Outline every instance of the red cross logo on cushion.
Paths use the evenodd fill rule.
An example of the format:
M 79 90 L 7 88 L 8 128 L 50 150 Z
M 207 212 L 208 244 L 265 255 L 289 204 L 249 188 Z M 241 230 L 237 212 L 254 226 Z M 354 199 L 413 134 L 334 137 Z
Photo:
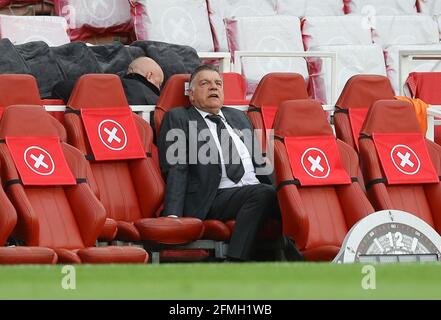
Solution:
M 407 184 L 430 183 L 439 183 L 439 178 L 431 159 L 423 134 L 414 132 L 416 133 L 373 133 L 372 136 L 379 159 L 385 176 L 386 176 L 388 184 Z
M 398 170 L 403 173 L 407 175 L 413 175 L 418 173 L 420 169 L 421 165 L 420 160 L 415 152 L 409 147 L 405 145 L 397 145 L 391 149 L 391 158 L 393 163 Z
M 25 150 L 24 155 L 24 160 L 27 166 L 34 172 L 39 175 L 47 176 L 52 174 L 55 170 L 55 165 L 52 157 L 45 149 L 35 146 L 31 146 Z
M 22 181 L 23 185 L 35 185 L 39 186 L 54 185 L 72 185 L 76 184 L 75 178 L 71 171 L 64 154 L 59 137 L 30 136 L 28 137 L 9 137 L 5 137 L 6 143 L 16 168 Z
M 303 154 L 301 160 L 302 166 L 307 174 L 314 178 L 323 179 L 329 176 L 331 170 L 329 166 L 329 162 L 327 157 L 325 153 L 321 150 L 317 148 L 308 148 Z
M 125 148 L 127 144 L 127 136 L 125 131 L 123 127 L 117 122 L 113 120 L 103 120 L 98 127 L 98 131 L 99 137 L 102 143 L 108 148 L 112 150 L 117 151 L 121 150 Z

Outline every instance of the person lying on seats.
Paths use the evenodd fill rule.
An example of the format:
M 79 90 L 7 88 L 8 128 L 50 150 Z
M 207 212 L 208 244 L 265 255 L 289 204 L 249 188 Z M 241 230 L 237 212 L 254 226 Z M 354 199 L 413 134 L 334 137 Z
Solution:
M 227 255 L 230 261 L 246 261 L 252 259 L 251 252 L 261 225 L 271 216 L 280 216 L 275 188 L 271 184 L 260 183 L 269 181 L 267 176 L 256 174 L 257 163 L 259 152 L 253 152 L 253 146 L 243 137 L 248 133 L 252 134 L 252 126 L 244 112 L 223 106 L 224 99 L 223 82 L 218 70 L 210 65 L 202 65 L 195 70 L 190 79 L 189 97 L 192 107 L 188 108 L 175 108 L 166 114 L 162 123 L 158 143 L 161 170 L 166 178 L 166 189 L 163 216 L 184 216 L 195 217 L 205 221 L 213 219 L 223 221 L 236 220 Z M 285 241 L 285 254 L 291 261 L 303 259 L 292 241 Z
M 141 57 L 132 61 L 128 68 L 127 73 L 121 79 L 128 102 L 131 105 L 155 105 L 159 97 L 162 84 L 164 80 L 164 74 L 162 68 L 153 59 L 146 57 Z M 62 99 L 66 103 L 67 103 L 77 80 L 64 80 L 57 83 L 52 90 L 52 99 Z

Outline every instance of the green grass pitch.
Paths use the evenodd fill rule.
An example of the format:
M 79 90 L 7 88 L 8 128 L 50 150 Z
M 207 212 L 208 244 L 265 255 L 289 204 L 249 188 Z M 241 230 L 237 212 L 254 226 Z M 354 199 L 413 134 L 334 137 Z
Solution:
M 217 264 L 172 264 L 150 265 L 111 265 L 93 266 L 87 265 L 75 266 L 76 290 L 66 290 L 62 288 L 62 280 L 66 275 L 62 273 L 63 266 L 0 266 L 0 299 L 210 299 L 367 299 L 441 299 L 441 264 L 415 265 L 411 264 L 389 265 L 375 265 L 375 290 L 363 290 L 363 265 L 310 264 L 306 263 L 263 263 L 231 264 L 219 263 Z

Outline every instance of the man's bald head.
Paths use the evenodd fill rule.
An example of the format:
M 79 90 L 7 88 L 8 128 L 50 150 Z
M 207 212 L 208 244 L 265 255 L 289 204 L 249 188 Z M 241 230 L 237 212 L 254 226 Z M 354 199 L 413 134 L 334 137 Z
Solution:
M 164 74 L 161 68 L 153 59 L 146 57 L 141 57 L 136 59 L 129 65 L 128 70 L 128 74 L 135 73 L 139 74 L 144 77 L 150 82 L 155 85 L 159 90 L 164 80 Z

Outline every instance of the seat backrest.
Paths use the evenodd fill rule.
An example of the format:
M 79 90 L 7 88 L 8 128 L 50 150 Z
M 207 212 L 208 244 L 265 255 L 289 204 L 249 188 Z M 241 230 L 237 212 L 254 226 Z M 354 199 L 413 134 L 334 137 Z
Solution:
M 31 75 L 23 74 L 2 74 L 0 77 L 0 108 L 5 108 L 11 105 L 21 104 L 34 105 L 40 105 L 41 103 L 40 96 L 37 83 L 35 78 Z
M 356 140 L 358 136 L 354 138 L 350 119 L 347 111 L 341 112 L 337 110 L 362 109 L 368 110 L 375 101 L 382 99 L 394 99 L 394 93 L 392 87 L 388 78 L 380 75 L 357 75 L 350 78 L 347 82 L 339 98 L 336 103 L 337 111 L 334 115 L 334 124 L 337 137 L 355 149 L 357 149 L 357 145 Z
M 284 234 L 294 238 L 302 251 L 314 250 L 323 247 L 335 248 L 331 252 L 336 254 L 348 230 L 360 219 L 374 211 L 359 185 L 354 178 L 351 184 L 304 187 L 298 184 L 288 184 L 287 181 L 293 181 L 294 179 L 285 142 L 286 137 L 325 137 L 333 136 L 333 132 L 327 120 L 327 116 L 319 102 L 312 100 L 284 101 L 279 107 L 274 124 L 275 136 L 275 166 L 276 180 L 279 187 L 278 197 L 282 212 Z M 337 139 L 337 149 L 344 169 L 350 177 L 358 177 L 358 158 L 354 150 L 344 143 Z M 322 257 L 318 260 L 331 258 L 331 256 Z
M 441 229 L 441 183 L 419 184 L 388 184 L 375 144 L 372 138 L 372 134 L 399 134 L 420 133 L 418 122 L 412 105 L 408 102 L 393 100 L 381 100 L 374 103 L 369 111 L 361 132 L 360 145 L 360 156 L 365 180 L 367 184 L 367 192 L 372 203 L 377 210 L 393 209 L 402 210 L 413 214 L 424 220 L 433 227 L 437 227 L 438 233 Z M 426 139 L 425 143 L 437 175 L 441 177 L 441 147 Z M 400 144 L 406 145 L 408 143 L 405 138 Z
M 93 176 L 91 180 L 92 188 L 98 196 L 106 209 L 108 217 L 120 221 L 133 222 L 143 217 L 147 218 L 156 216 L 162 203 L 164 184 L 161 176 L 159 167 L 152 156 L 156 151 L 153 141 L 153 133 L 151 127 L 141 117 L 134 115 L 135 123 L 147 158 L 143 159 L 108 161 L 90 161 Z M 127 108 L 128 104 L 126 100 L 120 79 L 116 75 L 102 74 L 91 74 L 82 76 L 78 81 L 67 106 L 76 111 L 93 108 Z M 65 123 L 70 143 L 77 148 L 85 155 L 91 155 L 92 152 L 82 119 L 78 112 L 65 113 Z
M 179 107 L 190 107 L 191 105 L 188 95 L 186 93 L 186 86 L 189 85 L 191 74 L 177 74 L 170 77 L 167 81 L 161 93 L 154 112 L 154 129 L 158 137 L 159 135 L 160 129 L 163 118 L 166 112 L 174 108 Z
M 441 72 L 411 72 L 406 82 L 413 98 L 418 98 L 429 104 L 434 104 L 438 105 L 441 104 L 441 91 L 437 89 L 441 86 Z
M 224 91 L 224 105 L 247 105 L 250 103 L 246 99 L 247 85 L 246 81 L 242 75 L 238 73 L 231 72 L 222 74 Z
M 272 105 L 277 106 L 282 102 L 286 100 L 307 99 L 308 95 L 305 82 L 303 76 L 297 73 L 270 73 L 263 77 L 256 89 L 250 102 L 251 106 L 258 108 L 265 105 Z
M 250 108 L 248 112 L 248 116 L 254 128 L 254 129 L 267 130 L 273 129 L 271 127 L 266 129 L 261 107 L 268 106 L 277 108 L 285 100 L 307 99 L 308 95 L 305 81 L 302 75 L 295 73 L 270 73 L 265 75 L 259 83 L 250 102 Z M 262 133 L 261 142 L 262 152 L 266 153 L 267 142 L 266 141 L 266 135 Z
M 6 191 L 17 211 L 18 221 L 15 231 L 15 236 L 24 241 L 26 245 L 56 248 L 76 249 L 93 246 L 104 224 L 105 218 L 104 210 L 88 186 L 84 183 L 88 164 L 79 151 L 65 143 L 61 143 L 62 150 L 68 165 L 78 184 L 69 186 L 56 185 L 52 186 L 37 186 L 23 185 L 7 144 L 3 143 L 0 146 L 1 170 L 1 177 L 7 187 Z M 52 124 L 51 118 L 42 107 L 30 106 L 13 106 L 6 109 L 0 125 L 0 138 L 3 142 L 6 137 L 34 137 L 38 147 L 38 137 L 59 137 L 58 132 Z
M 441 86 L 441 72 L 411 72 L 406 82 L 406 85 L 410 92 L 412 98 L 419 99 L 426 103 L 436 105 L 441 105 L 441 90 L 437 89 Z M 437 144 L 441 144 L 441 126 L 435 126 L 434 131 L 434 140 Z
M 87 106 L 87 108 L 110 108 L 115 107 L 128 106 L 128 102 L 123 89 L 120 78 L 116 75 L 104 74 L 91 74 L 80 77 L 74 88 L 67 105 L 68 106 L 74 109 L 79 109 L 84 107 L 82 106 Z M 110 88 L 113 91 L 109 91 Z
M 36 79 L 32 75 L 22 74 L 0 74 L 0 118 L 4 108 L 13 105 L 35 105 L 40 106 L 42 104 Z M 62 141 L 66 141 L 66 133 L 64 127 L 58 124 L 56 119 L 51 117 L 52 126 L 57 129 Z

